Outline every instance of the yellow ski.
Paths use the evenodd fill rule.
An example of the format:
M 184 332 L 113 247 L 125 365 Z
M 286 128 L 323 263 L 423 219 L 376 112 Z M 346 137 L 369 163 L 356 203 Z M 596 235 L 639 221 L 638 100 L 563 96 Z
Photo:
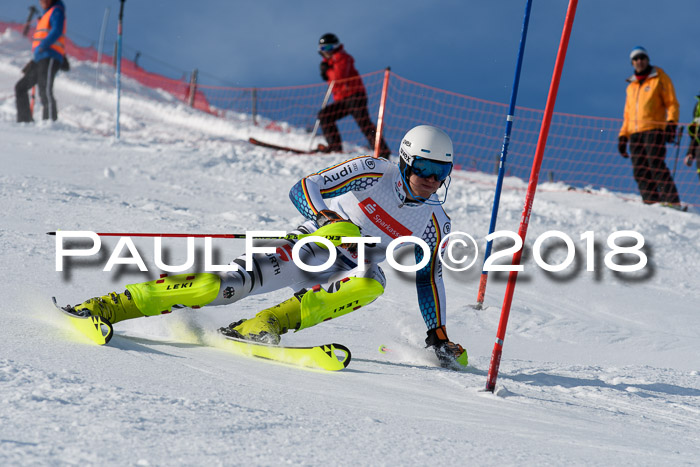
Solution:
M 347 367 L 351 359 L 351 354 L 348 348 L 337 343 L 308 347 L 286 347 L 261 343 L 224 336 L 223 346 L 228 349 L 242 355 L 252 356 L 298 366 L 334 371 L 341 370 Z
M 52 297 L 53 303 L 63 314 L 69 318 L 74 328 L 94 342 L 100 345 L 108 344 L 113 334 L 113 329 L 111 323 L 107 320 L 98 316 L 82 316 L 74 311 L 72 306 L 60 307 L 57 303 L 56 298 Z

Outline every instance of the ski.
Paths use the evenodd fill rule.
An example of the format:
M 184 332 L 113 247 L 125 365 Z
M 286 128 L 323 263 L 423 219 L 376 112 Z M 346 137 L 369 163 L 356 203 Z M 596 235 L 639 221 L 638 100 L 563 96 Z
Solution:
M 249 141 L 252 144 L 268 148 L 274 149 L 291 152 L 297 154 L 315 154 L 322 153 L 321 148 L 318 148 L 310 150 L 303 150 L 274 144 L 261 141 L 251 137 L 250 136 Z
M 244 340 L 222 335 L 225 339 L 224 346 L 238 354 L 266 359 L 296 366 L 315 368 L 331 371 L 337 371 L 346 368 L 350 362 L 351 358 L 350 350 L 346 347 L 337 343 L 307 347 L 289 347 L 267 344 Z
M 273 345 L 238 339 L 223 335 L 221 347 L 240 355 L 257 357 L 296 366 L 322 369 L 329 371 L 337 371 L 346 368 L 350 362 L 351 356 L 350 350 L 346 347 L 336 343 L 307 347 L 289 347 Z M 62 307 L 58 305 L 56 298 L 52 297 L 53 305 L 68 318 L 75 329 L 98 345 L 108 344 L 113 335 L 113 328 L 111 323 L 102 317 L 89 315 L 82 315 L 69 305 Z
M 53 304 L 69 319 L 74 328 L 97 344 L 104 345 L 109 342 L 113 335 L 113 329 L 111 323 L 107 320 L 98 316 L 87 315 L 83 316 L 79 314 L 69 305 L 62 307 L 58 305 L 55 297 L 52 297 Z

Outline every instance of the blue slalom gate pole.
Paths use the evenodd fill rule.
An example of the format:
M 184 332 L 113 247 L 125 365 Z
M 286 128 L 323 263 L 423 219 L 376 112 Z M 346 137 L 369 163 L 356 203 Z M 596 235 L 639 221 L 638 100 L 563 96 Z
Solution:
M 115 136 L 117 140 L 120 138 L 120 105 L 121 79 L 121 66 L 122 44 L 122 31 L 123 13 L 125 0 L 120 0 L 120 9 L 118 23 L 117 55 L 116 70 L 116 86 L 117 92 L 116 115 L 116 121 Z
M 508 113 L 506 120 L 505 132 L 500 157 L 498 174 L 491 219 L 489 230 L 489 235 L 495 231 L 501 192 L 505 170 L 505 166 L 514 116 L 518 90 L 527 33 L 532 2 L 532 0 L 527 0 L 526 5 L 516 66 Z M 488 274 L 487 270 L 482 270 L 478 292 L 477 303 L 473 308 L 481 309 L 483 305 Z M 490 256 L 493 242 L 490 239 L 487 243 L 485 253 L 484 264 Z

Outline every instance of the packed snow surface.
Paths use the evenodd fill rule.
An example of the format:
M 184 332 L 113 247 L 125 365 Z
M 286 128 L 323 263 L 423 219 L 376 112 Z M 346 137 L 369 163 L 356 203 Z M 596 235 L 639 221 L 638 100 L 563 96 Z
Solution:
M 558 184 L 541 184 L 530 221 L 523 272 L 517 280 L 496 392 L 483 392 L 507 281 L 506 273 L 490 273 L 484 310 L 474 310 L 482 260 L 465 273 L 446 272 L 449 336 L 469 350 L 470 367 L 462 373 L 439 368 L 434 355 L 424 349 L 425 326 L 418 310 L 412 278 L 383 267 L 389 279 L 385 295 L 374 304 L 343 317 L 282 338 L 287 346 L 342 342 L 354 353 L 348 369 L 338 372 L 311 371 L 235 355 L 214 346 L 216 329 L 290 297 L 289 289 L 249 298 L 229 307 L 178 310 L 169 315 L 118 323 L 110 345 L 98 347 L 76 332 L 50 301 L 55 294 L 62 305 L 125 289 L 123 285 L 157 278 L 153 239 L 133 239 L 149 268 L 147 273 L 128 265 L 102 271 L 117 241 L 105 238 L 99 255 L 69 260 L 64 272 L 55 271 L 55 239 L 45 234 L 59 229 L 106 232 L 239 233 L 248 230 L 289 230 L 303 220 L 286 195 L 298 178 L 359 153 L 324 156 L 296 156 L 247 144 L 249 135 L 284 143 L 289 134 L 256 133 L 245 115 L 216 118 L 192 110 L 163 93 L 124 79 L 120 141 L 113 138 L 115 97 L 112 76 L 88 63 L 74 63 L 72 72 L 57 77 L 58 123 L 15 124 L 13 86 L 29 56 L 26 42 L 11 31 L 0 36 L 0 195 L 4 215 L 0 228 L 3 280 L 0 314 L 0 465 L 502 465 L 692 465 L 700 460 L 700 216 L 618 197 L 614 193 L 571 191 Z M 455 231 L 467 232 L 478 240 L 482 254 L 490 218 L 495 180 L 491 175 L 455 172 L 446 206 Z M 642 234 L 649 263 L 639 272 L 617 273 L 605 265 L 608 235 L 627 229 Z M 546 272 L 534 262 L 533 245 L 538 237 L 554 229 L 570 236 L 576 247 L 574 263 L 562 272 Z M 506 178 L 497 229 L 518 231 L 524 198 L 525 182 Z M 216 240 L 215 259 L 223 265 L 243 251 L 243 240 Z M 168 239 L 162 243 L 170 265 L 185 262 L 185 239 Z M 567 257 L 563 241 L 548 240 L 542 254 L 553 265 Z M 203 265 L 203 242 L 197 242 L 197 266 Z M 580 238 L 585 232 L 595 233 L 592 247 Z M 592 252 L 595 271 L 586 270 Z M 497 242 L 497 252 L 510 245 Z

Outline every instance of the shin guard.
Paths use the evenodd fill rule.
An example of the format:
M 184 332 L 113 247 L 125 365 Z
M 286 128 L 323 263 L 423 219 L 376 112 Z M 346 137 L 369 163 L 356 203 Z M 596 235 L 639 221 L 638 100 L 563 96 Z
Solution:
M 220 279 L 218 275 L 209 273 L 196 273 L 194 274 L 182 274 L 169 277 L 165 277 L 152 281 L 127 285 L 126 287 L 138 308 L 145 315 L 150 316 L 169 313 L 173 305 L 182 305 L 193 308 L 197 308 L 209 304 L 217 297 L 220 286 Z
M 375 279 L 360 277 L 352 277 L 341 280 L 337 285 L 337 291 L 329 292 L 319 286 L 315 286 L 304 294 L 301 300 L 301 322 L 299 330 L 313 326 L 321 322 L 344 315 L 370 303 L 383 294 L 384 290 L 383 286 Z

